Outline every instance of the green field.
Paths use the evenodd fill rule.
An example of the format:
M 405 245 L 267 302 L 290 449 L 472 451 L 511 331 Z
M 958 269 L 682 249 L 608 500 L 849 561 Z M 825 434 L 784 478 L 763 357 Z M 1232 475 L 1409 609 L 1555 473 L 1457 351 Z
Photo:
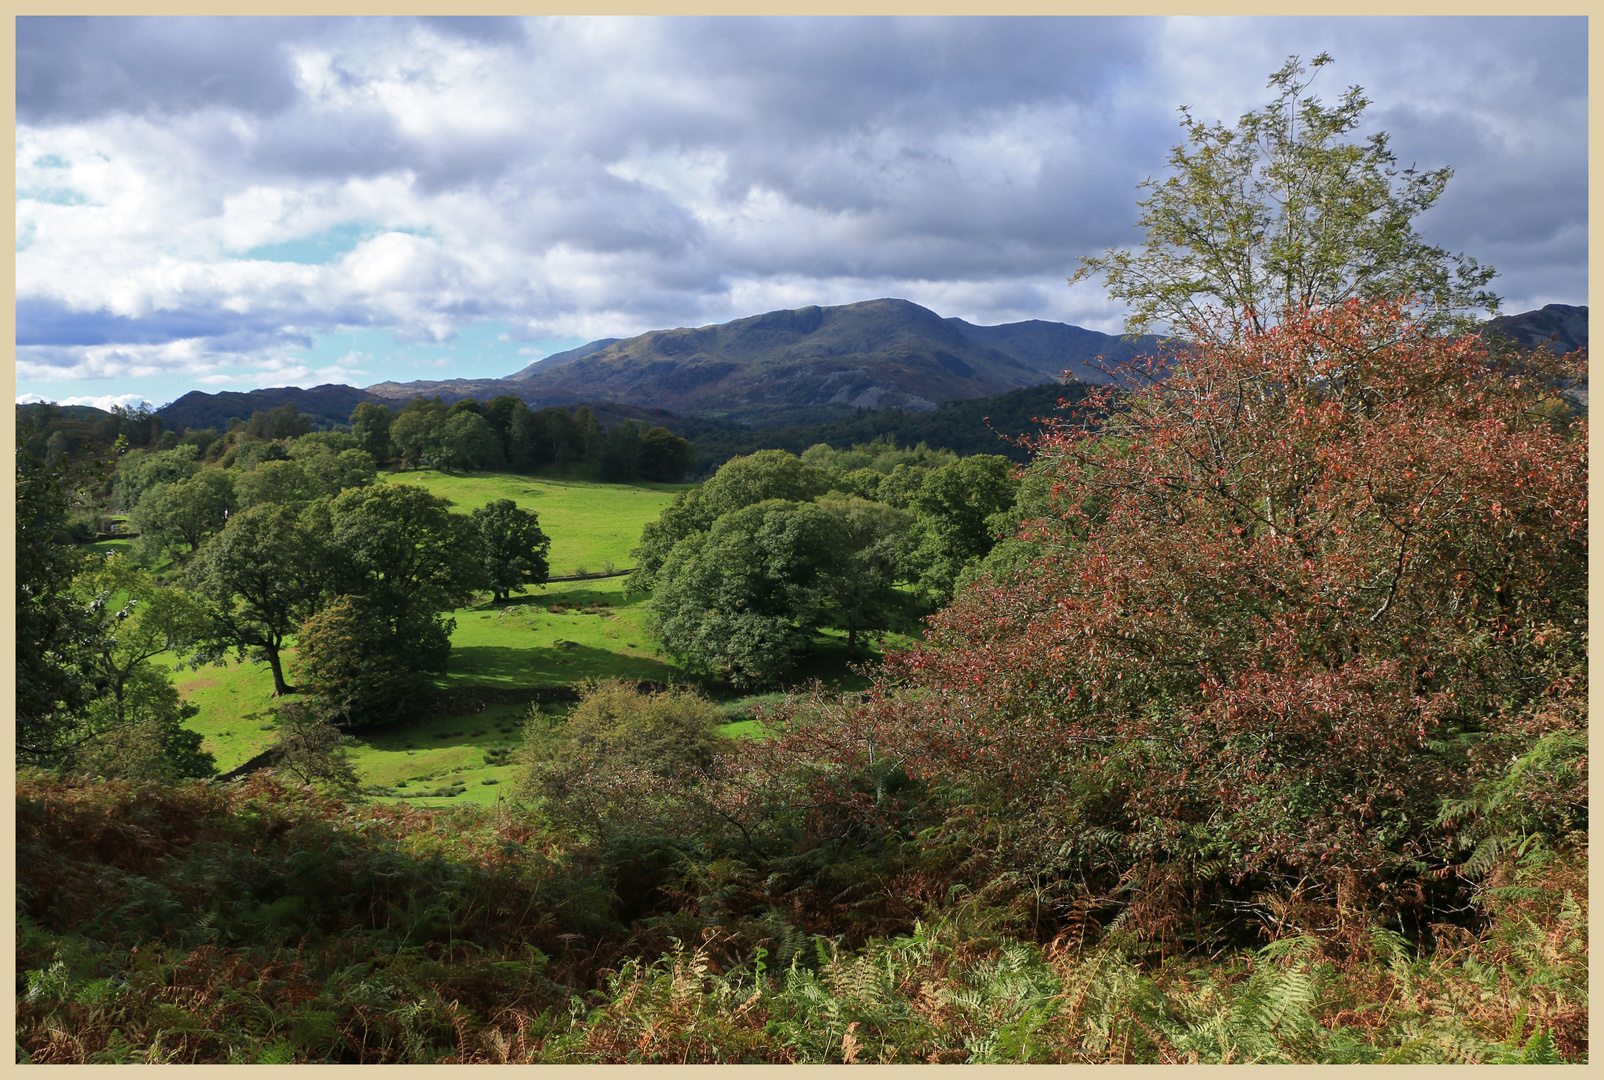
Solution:
M 609 484 L 554 477 L 495 473 L 449 474 L 430 469 L 380 475 L 386 482 L 414 484 L 453 501 L 455 511 L 466 513 L 497 499 L 509 499 L 539 516 L 541 527 L 553 541 L 549 555 L 551 575 L 559 576 L 631 567 L 628 554 L 638 543 L 642 527 L 657 516 L 686 485 L 648 484 Z
M 643 625 L 644 596 L 624 594 L 623 576 L 537 586 L 501 605 L 490 600 L 449 613 L 457 621 L 447 670 L 435 683 L 443 689 L 465 686 L 519 687 L 613 677 L 672 682 L 696 681 L 657 652 Z M 454 510 L 465 514 L 494 499 L 507 498 L 536 513 L 552 542 L 550 559 L 552 575 L 626 568 L 643 526 L 656 518 L 681 486 L 608 484 L 507 474 L 452 475 L 426 470 L 387 475 L 387 482 L 415 483 L 454 501 Z M 515 770 L 506 754 L 520 742 L 527 705 L 492 704 L 476 715 L 430 717 L 401 729 L 357 734 L 351 751 L 362 782 L 391 789 L 394 797 L 425 804 L 492 804 L 512 791 Z M 201 711 L 187 726 L 202 734 L 222 773 L 264 751 L 274 741 L 270 673 L 266 665 L 231 660 L 225 665 L 175 671 L 173 680 L 183 697 Z M 867 679 L 848 670 L 842 634 L 826 631 L 798 676 L 853 690 L 867 685 Z M 766 732 L 751 717 L 751 705 L 780 700 L 781 694 L 722 702 L 730 721 L 722 730 L 732 738 L 762 737 Z M 176 656 L 158 658 L 173 667 Z M 907 640 L 888 634 L 889 643 Z

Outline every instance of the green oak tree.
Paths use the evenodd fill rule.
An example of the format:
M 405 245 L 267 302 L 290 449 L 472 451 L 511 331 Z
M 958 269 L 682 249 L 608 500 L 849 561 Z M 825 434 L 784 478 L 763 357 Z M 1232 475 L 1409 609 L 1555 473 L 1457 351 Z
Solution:
M 784 450 L 766 450 L 729 460 L 702 487 L 679 493 L 657 520 L 646 525 L 634 554 L 638 565 L 626 583 L 630 591 L 650 591 L 667 556 L 676 544 L 698 532 L 707 531 L 722 514 L 769 500 L 808 501 L 826 492 L 830 486 L 830 475 Z
M 324 569 L 328 556 L 318 533 L 303 523 L 294 507 L 261 505 L 233 514 L 226 528 L 203 545 L 188 569 L 188 583 L 195 593 L 212 603 L 219 641 L 269 665 L 273 677 L 275 697 L 294 692 L 285 681 L 281 653 L 301 622 L 313 611 L 326 585 Z
M 356 406 L 350 418 L 352 432 L 359 448 L 368 453 L 376 464 L 389 460 L 392 452 L 390 433 L 392 414 L 387 406 L 371 402 L 362 402 Z
M 773 684 L 788 674 L 808 645 L 823 613 L 824 601 L 819 588 L 820 571 L 830 555 L 825 517 L 814 505 L 770 499 L 720 516 L 708 531 L 695 533 L 676 545 L 665 560 L 646 610 L 648 624 L 670 655 L 689 666 L 714 673 L 739 686 Z
M 548 553 L 551 541 L 540 528 L 536 513 L 519 508 L 512 500 L 501 498 L 473 511 L 472 520 L 480 538 L 482 567 L 496 602 L 506 602 L 512 592 L 524 592 L 527 585 L 545 583 L 549 573 Z
M 887 505 L 858 498 L 823 498 L 813 505 L 823 519 L 827 555 L 820 569 L 819 592 L 827 624 L 848 631 L 848 657 L 858 657 L 858 636 L 861 632 L 888 628 L 904 608 L 895 586 L 914 547 L 913 515 Z

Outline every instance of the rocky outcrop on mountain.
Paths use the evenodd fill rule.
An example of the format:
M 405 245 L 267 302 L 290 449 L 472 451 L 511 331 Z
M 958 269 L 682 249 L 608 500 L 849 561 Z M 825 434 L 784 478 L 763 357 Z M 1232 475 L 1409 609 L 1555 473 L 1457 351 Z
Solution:
M 1588 339 L 1588 307 L 1550 303 L 1538 310 L 1490 319 L 1480 332 L 1484 335 L 1503 337 L 1523 347 L 1543 347 L 1562 354 L 1586 347 Z

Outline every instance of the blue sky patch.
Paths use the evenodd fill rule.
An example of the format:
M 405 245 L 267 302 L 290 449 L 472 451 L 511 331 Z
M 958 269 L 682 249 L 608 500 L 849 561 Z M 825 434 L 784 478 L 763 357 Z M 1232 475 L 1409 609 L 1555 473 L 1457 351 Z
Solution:
M 240 254 L 240 259 L 294 263 L 306 265 L 324 265 L 343 257 L 361 243 L 385 232 L 400 232 L 423 237 L 433 236 L 428 229 L 387 228 L 368 222 L 347 222 L 311 235 L 277 243 L 256 246 Z

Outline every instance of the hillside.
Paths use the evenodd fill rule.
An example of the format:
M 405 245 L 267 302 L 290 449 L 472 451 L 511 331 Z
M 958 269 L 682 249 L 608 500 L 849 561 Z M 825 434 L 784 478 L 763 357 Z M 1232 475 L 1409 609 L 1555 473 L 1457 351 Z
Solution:
M 353 409 L 362 402 L 383 403 L 385 399 L 368 391 L 342 384 L 324 384 L 313 388 L 285 387 L 255 390 L 247 392 L 225 391 L 214 394 L 192 391 L 155 411 L 170 428 L 212 428 L 223 432 L 232 420 L 247 420 L 257 411 L 265 412 L 290 403 L 303 415 L 311 417 L 316 429 L 348 424 Z
M 1112 381 L 1099 358 L 1113 365 L 1152 348 L 1155 338 L 1125 339 L 1059 323 L 1034 321 L 983 327 L 955 318 L 946 318 L 907 300 L 882 299 L 847 305 L 773 311 L 724 324 L 653 331 L 627 339 L 602 339 L 543 359 L 501 380 L 458 380 L 378 384 L 368 391 L 398 400 L 419 393 L 452 398 L 513 392 L 535 407 L 585 399 L 658 406 L 683 413 L 724 416 L 746 424 L 817 423 L 849 416 L 854 409 L 900 409 L 911 413 L 929 411 L 942 402 L 987 397 L 1018 388 L 1058 381 L 1067 369 L 1079 381 L 1099 385 Z

